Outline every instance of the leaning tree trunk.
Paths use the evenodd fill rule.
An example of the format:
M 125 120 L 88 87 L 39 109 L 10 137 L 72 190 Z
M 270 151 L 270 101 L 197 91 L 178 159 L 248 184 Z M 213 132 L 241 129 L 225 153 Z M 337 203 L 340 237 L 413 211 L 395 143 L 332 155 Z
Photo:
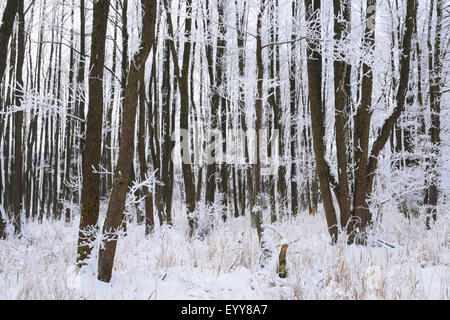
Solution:
M 406 19 L 405 23 L 406 27 L 403 37 L 403 41 L 400 58 L 400 77 L 395 102 L 396 100 L 396 106 L 393 112 L 385 121 L 381 129 L 372 146 L 370 157 L 367 167 L 367 188 L 366 201 L 370 197 L 373 187 L 375 173 L 378 163 L 378 157 L 387 142 L 393 127 L 400 117 L 405 107 L 406 97 L 409 82 L 410 74 L 411 46 L 412 35 L 414 30 L 414 16 L 416 15 L 418 3 L 416 0 L 408 0 Z
M 325 159 L 325 139 L 324 134 L 325 116 L 322 107 L 322 57 L 320 45 L 320 39 L 307 39 L 307 62 L 308 84 L 309 98 L 311 113 L 311 122 L 313 141 L 313 146 L 316 163 L 316 168 L 319 179 L 321 194 L 322 192 L 323 203 L 329 232 L 334 243 L 338 238 L 338 231 L 336 215 L 331 192 L 330 185 L 331 181 L 330 170 Z M 309 0 L 305 0 L 306 14 L 306 20 L 309 21 L 316 18 L 320 25 L 320 16 L 316 16 L 320 13 L 320 2 Z M 320 38 L 320 34 L 318 31 L 315 35 Z
M 103 242 L 99 249 L 98 270 L 98 279 L 105 282 L 109 282 L 111 278 L 118 236 L 117 232 L 123 219 L 123 214 L 130 177 L 130 170 L 133 159 L 135 149 L 134 138 L 136 122 L 136 115 L 139 90 L 139 86 L 144 84 L 139 82 L 155 38 L 156 10 L 157 4 L 157 0 L 142 0 L 143 6 L 143 22 L 141 44 L 139 51 L 133 56 L 133 63 L 131 63 L 125 93 L 124 91 L 123 114 L 121 133 L 121 143 L 118 160 L 115 172 L 114 181 L 103 230 Z

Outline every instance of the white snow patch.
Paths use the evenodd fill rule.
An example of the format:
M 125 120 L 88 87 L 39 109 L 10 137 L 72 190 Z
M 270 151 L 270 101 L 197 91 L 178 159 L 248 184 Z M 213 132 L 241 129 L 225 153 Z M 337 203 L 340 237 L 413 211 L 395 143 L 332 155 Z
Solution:
M 104 283 L 97 280 L 96 275 L 97 263 L 96 259 L 97 247 L 87 267 L 76 274 L 75 263 L 78 227 L 78 221 L 68 224 L 62 222 L 24 223 L 23 237 L 0 240 L 0 299 L 257 299 L 450 299 L 449 234 L 449 216 L 447 212 L 442 212 L 437 223 L 430 232 L 425 229 L 423 219 L 415 218 L 409 221 L 394 210 L 388 210 L 375 237 L 396 247 L 392 248 L 383 246 L 375 247 L 347 246 L 342 238 L 337 245 L 331 246 L 323 212 L 312 216 L 302 214 L 297 218 L 271 224 L 266 220 L 266 231 L 274 241 L 274 258 L 264 270 L 259 266 L 260 250 L 255 229 L 250 228 L 249 217 L 231 218 L 225 223 L 220 223 L 202 240 L 187 240 L 187 218 L 181 211 L 175 216 L 174 227 L 157 227 L 153 235 L 147 239 L 144 235 L 144 227 L 130 222 L 126 236 L 119 239 L 111 283 Z M 287 253 L 288 278 L 280 280 L 276 273 L 276 262 L 281 242 L 290 243 Z

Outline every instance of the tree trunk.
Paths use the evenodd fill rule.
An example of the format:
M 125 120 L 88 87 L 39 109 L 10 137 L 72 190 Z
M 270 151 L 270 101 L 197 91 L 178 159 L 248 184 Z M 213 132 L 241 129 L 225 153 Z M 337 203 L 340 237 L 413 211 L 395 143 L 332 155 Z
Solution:
M 171 215 L 168 209 L 169 207 L 168 202 L 170 190 L 169 189 L 170 180 L 169 175 L 169 169 L 171 161 L 171 131 L 170 133 L 171 125 L 171 120 L 170 116 L 171 104 L 170 65 L 170 40 L 165 40 L 163 48 L 163 57 L 164 61 L 163 65 L 162 84 L 161 92 L 162 96 L 161 114 L 162 122 L 162 155 L 160 173 L 160 180 L 163 185 L 159 186 L 160 194 L 157 198 L 159 202 L 158 207 L 159 215 L 161 216 L 165 215 L 167 223 L 171 224 Z
M 8 0 L 5 8 L 3 14 L 2 20 L 0 26 L 0 85 L 2 82 L 3 76 L 5 71 L 7 58 L 7 53 L 8 43 L 13 30 L 13 27 L 17 10 L 20 2 L 20 0 Z
M 131 164 L 133 160 L 134 152 L 134 138 L 136 122 L 136 116 L 139 88 L 141 75 L 144 71 L 145 65 L 155 38 L 156 10 L 157 4 L 156 0 L 142 0 L 143 8 L 143 22 L 141 44 L 139 51 L 133 56 L 133 63 L 130 64 L 130 70 L 124 95 L 123 110 L 123 117 L 121 135 L 121 143 L 114 181 L 105 221 L 103 228 L 103 235 L 104 239 L 99 251 L 98 268 L 98 279 L 105 282 L 109 282 L 111 278 L 118 236 L 117 232 L 123 219 L 123 214 L 129 182 Z
M 14 140 L 14 163 L 13 186 L 13 201 L 14 219 L 13 221 L 15 234 L 20 234 L 21 230 L 21 213 L 23 204 L 22 189 L 22 169 L 23 165 L 22 142 L 23 118 L 23 111 L 17 111 L 14 116 L 15 121 Z M 20 107 L 23 99 L 23 85 L 22 72 L 24 60 L 24 27 L 24 0 L 19 0 L 18 6 L 19 24 L 17 42 L 17 49 L 16 78 L 15 93 L 14 91 L 15 99 L 15 103 L 16 107 Z
M 85 146 L 83 153 L 82 162 L 83 187 L 81 197 L 81 213 L 78 242 L 78 251 L 77 262 L 80 267 L 86 258 L 90 255 L 92 242 L 94 241 L 94 234 L 92 229 L 96 229 L 99 211 L 100 192 L 99 187 L 100 182 L 99 175 L 92 170 L 99 170 L 99 166 L 101 153 L 101 140 L 103 108 L 103 81 L 105 50 L 106 33 L 110 0 L 100 0 L 95 3 L 94 8 L 92 38 L 89 80 L 89 106 L 87 120 L 87 128 Z
M 351 213 L 349 188 L 348 179 L 347 146 L 348 142 L 345 127 L 348 121 L 348 101 L 350 100 L 348 96 L 349 88 L 347 73 L 347 69 L 349 65 L 342 61 L 334 60 L 334 81 L 335 103 L 335 129 L 339 187 L 338 198 L 338 202 L 340 210 L 340 220 L 342 229 L 349 232 L 351 229 L 348 225 Z M 333 0 L 334 12 L 334 38 L 336 41 L 343 40 L 346 36 L 347 24 L 350 24 L 350 9 L 349 5 L 345 0 L 342 4 L 340 0 Z M 339 17 L 343 17 L 344 20 L 340 20 Z
M 324 208 L 329 232 L 334 244 L 338 238 L 338 231 L 336 215 L 331 192 L 330 185 L 331 180 L 330 171 L 328 164 L 325 159 L 325 147 L 324 136 L 325 116 L 322 107 L 322 59 L 320 39 L 308 39 L 307 56 L 308 56 L 307 63 L 308 83 L 309 99 L 311 111 L 311 121 L 314 153 L 316 161 L 316 168 L 319 180 L 323 201 Z M 313 19 L 321 19 L 318 15 L 320 11 L 320 2 L 309 0 L 305 0 L 306 14 L 306 20 L 309 21 Z
M 370 219 L 370 214 L 367 202 L 368 180 L 368 171 L 369 141 L 370 125 L 372 113 L 372 97 L 373 75 L 371 66 L 363 63 L 362 89 L 361 96 L 361 103 L 358 108 L 355 120 L 355 136 L 356 140 L 355 145 L 355 159 L 356 163 L 355 178 L 355 187 L 353 208 L 354 218 L 354 230 L 359 229 L 362 235 L 365 230 L 366 226 Z M 366 25 L 363 43 L 366 48 L 373 48 L 375 41 L 375 29 L 373 23 L 374 10 L 368 8 L 374 8 L 377 0 L 367 0 Z
M 180 117 L 180 129 L 189 131 L 189 70 L 191 51 L 191 40 L 190 42 L 192 20 L 190 16 L 192 12 L 192 0 L 186 0 L 186 14 L 184 35 L 186 39 L 188 39 L 184 45 L 180 85 L 181 106 Z M 189 231 L 190 236 L 192 236 L 197 226 L 197 220 L 193 215 L 196 207 L 195 198 L 195 192 L 194 177 L 190 159 L 191 157 L 190 150 L 185 150 L 183 151 L 189 153 L 182 158 L 189 159 L 187 164 L 183 160 L 182 169 L 185 190 L 186 204 L 188 217 Z
M 256 142 L 255 146 L 256 150 L 256 159 L 255 164 L 252 165 L 253 177 L 253 194 L 255 201 L 252 213 L 255 223 L 258 237 L 262 251 L 262 266 L 264 266 L 269 259 L 271 255 L 270 249 L 268 247 L 264 235 L 265 228 L 263 218 L 263 198 L 261 184 L 261 159 L 260 150 L 261 143 L 259 134 L 262 128 L 263 94 L 263 89 L 264 69 L 262 51 L 262 20 L 266 6 L 265 0 L 261 0 L 259 11 L 257 18 L 256 41 L 256 59 L 257 81 L 257 94 L 255 104 L 255 116 L 256 114 L 255 124 Z
M 430 97 L 431 126 L 429 130 L 430 141 L 433 148 L 433 153 L 430 160 L 429 169 L 432 172 L 437 172 L 438 160 L 440 152 L 440 113 L 441 109 L 442 67 L 441 47 L 442 27 L 442 0 L 436 0 L 436 5 L 437 19 L 434 43 L 434 56 L 430 51 L 429 66 L 430 77 L 429 78 L 430 87 L 429 91 Z M 426 225 L 427 229 L 431 229 L 431 221 L 436 221 L 437 217 L 437 207 L 439 195 L 439 176 L 436 174 L 429 182 L 427 193 L 427 212 Z
M 298 135 L 297 120 L 298 113 L 297 108 L 298 105 L 296 87 L 297 82 L 296 79 L 296 44 L 293 40 L 295 39 L 295 27 L 293 27 L 293 34 L 291 37 L 292 42 L 291 45 L 291 52 L 289 76 L 289 87 L 290 109 L 290 159 L 291 163 L 290 174 L 291 203 L 291 211 L 293 216 L 298 215 L 298 189 L 296 172 L 297 174 L 297 166 L 295 162 L 297 155 Z M 292 1 L 292 16 L 294 22 L 297 18 L 297 0 Z
M 138 146 L 137 144 L 140 169 L 140 175 L 141 181 L 145 181 L 147 177 L 148 170 L 146 157 L 145 150 L 145 104 L 146 106 L 145 95 L 144 68 L 142 68 L 139 83 L 139 114 L 138 121 L 139 125 L 138 130 Z M 143 193 L 145 206 L 145 234 L 148 235 L 152 233 L 155 224 L 154 220 L 153 209 L 153 194 L 149 192 L 148 187 L 144 185 L 143 189 Z

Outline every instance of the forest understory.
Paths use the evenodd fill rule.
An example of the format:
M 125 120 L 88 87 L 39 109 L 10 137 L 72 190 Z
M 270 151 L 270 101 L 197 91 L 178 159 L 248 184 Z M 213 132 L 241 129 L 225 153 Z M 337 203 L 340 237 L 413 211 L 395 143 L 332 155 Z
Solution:
M 97 280 L 96 254 L 79 275 L 74 266 L 76 255 L 78 221 L 37 223 L 33 222 L 24 224 L 23 238 L 0 242 L 0 299 L 234 299 L 450 299 L 450 221 L 449 208 L 443 208 L 441 217 L 431 233 L 426 230 L 424 220 L 420 218 L 407 219 L 397 212 L 396 207 L 386 206 L 382 222 L 373 233 L 373 243 L 367 246 L 347 245 L 343 239 L 331 247 L 322 209 L 314 216 L 304 213 L 294 219 L 290 218 L 273 224 L 269 233 L 273 239 L 272 247 L 279 253 L 280 244 L 288 243 L 287 260 L 288 277 L 281 279 L 276 272 L 276 258 L 263 269 L 259 266 L 260 252 L 257 235 L 250 226 L 249 216 L 218 223 L 203 241 L 199 239 L 187 240 L 188 231 L 186 217 L 178 209 L 174 219 L 174 227 L 158 227 L 152 236 L 144 237 L 144 225 L 130 223 L 126 234 L 120 238 L 111 283 L 105 283 Z

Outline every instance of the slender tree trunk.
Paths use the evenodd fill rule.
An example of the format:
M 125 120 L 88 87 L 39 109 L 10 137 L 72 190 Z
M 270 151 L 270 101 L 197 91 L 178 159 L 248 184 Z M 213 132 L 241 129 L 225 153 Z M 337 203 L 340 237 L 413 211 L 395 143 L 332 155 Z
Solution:
M 274 126 L 276 130 L 279 130 L 279 136 L 278 153 L 281 160 L 282 160 L 279 166 L 277 176 L 277 189 L 279 196 L 279 212 L 283 213 L 285 210 L 287 198 L 286 171 L 286 166 L 284 162 L 285 156 L 285 125 L 282 119 L 282 114 L 287 111 L 282 109 L 281 96 L 281 75 L 280 46 L 276 46 L 275 51 L 275 69 L 276 73 L 275 78 L 277 82 L 275 89 L 275 100 L 276 110 L 274 110 Z M 279 28 L 277 23 L 275 30 L 276 35 L 274 41 L 279 42 Z M 278 11 L 275 15 L 275 24 L 280 17 Z M 275 0 L 275 7 L 279 8 L 279 1 Z
M 83 177 L 83 185 L 81 197 L 81 215 L 78 242 L 78 251 L 77 262 L 80 267 L 86 258 L 90 255 L 92 242 L 94 241 L 93 227 L 96 230 L 99 211 L 100 192 L 99 187 L 99 175 L 92 170 L 99 170 L 100 157 L 101 155 L 101 141 L 103 106 L 103 81 L 106 33 L 109 8 L 110 4 L 109 0 L 99 0 L 94 6 L 92 38 L 89 80 L 89 106 L 87 120 L 87 127 L 85 147 L 82 159 L 83 167 L 82 171 Z
M 74 114 L 73 110 L 74 104 L 74 76 L 75 78 L 74 69 L 75 64 L 74 59 L 75 50 L 71 44 L 70 50 L 69 67 L 69 79 L 68 100 L 66 112 L 65 143 L 65 162 L 64 175 L 62 180 L 63 186 L 63 197 L 67 203 L 72 200 L 72 196 L 69 184 L 72 178 L 72 167 L 71 163 L 73 155 L 73 139 L 72 124 L 73 120 L 72 117 Z M 70 43 L 73 44 L 74 34 L 74 0 L 72 0 L 71 15 L 71 20 Z M 70 212 L 71 214 L 70 208 L 66 208 L 65 215 L 65 221 L 70 223 L 71 217 Z
M 244 83 L 246 60 L 245 48 L 246 38 L 246 34 L 244 30 L 245 26 L 248 9 L 247 8 L 247 2 L 243 0 L 243 5 L 242 9 L 236 11 L 237 44 L 239 51 L 239 56 L 238 67 L 239 71 L 238 104 L 239 111 L 238 113 L 240 128 L 245 132 L 247 131 L 247 127 L 245 115 L 245 98 Z M 252 213 L 254 201 L 252 173 L 250 168 L 244 168 L 239 170 L 239 173 L 242 173 L 242 181 L 240 189 L 241 207 L 242 215 L 245 215 L 246 207 L 246 197 L 249 197 L 250 210 Z M 244 139 L 244 157 L 246 166 L 249 162 L 249 154 L 247 142 Z M 237 0 L 235 0 L 235 4 L 236 8 L 240 8 Z M 246 196 L 245 193 L 246 189 L 248 191 Z
M 358 228 L 363 233 L 370 218 L 370 214 L 366 197 L 368 189 L 368 172 L 367 168 L 369 152 L 369 142 L 370 124 L 372 113 L 372 96 L 373 76 L 372 67 L 363 62 L 362 90 L 361 95 L 361 103 L 358 108 L 355 120 L 355 130 L 356 146 L 355 159 L 357 168 L 355 171 L 355 188 L 353 209 L 354 213 L 354 229 Z M 375 29 L 373 25 L 369 25 L 373 11 L 367 9 L 366 16 L 366 27 L 364 39 L 364 44 L 366 48 L 373 48 L 375 41 Z M 367 0 L 367 8 L 373 8 L 376 2 L 375 0 Z
M 393 112 L 385 121 L 381 129 L 372 146 L 368 165 L 367 180 L 368 181 L 366 199 L 370 197 L 373 187 L 375 173 L 378 163 L 378 157 L 385 145 L 392 129 L 404 110 L 410 75 L 411 45 L 414 26 L 414 17 L 416 13 L 418 4 L 416 0 L 408 0 L 407 10 L 405 23 L 406 27 L 403 37 L 403 41 L 400 58 L 400 76 L 398 88 L 396 95 L 396 106 Z
M 256 150 L 256 159 L 255 164 L 252 165 L 253 179 L 253 193 L 255 201 L 255 206 L 251 213 L 253 215 L 256 227 L 258 237 L 263 254 L 263 267 L 270 257 L 271 253 L 267 245 L 264 235 L 265 229 L 263 219 L 263 198 L 261 184 L 261 157 L 260 153 L 261 149 L 260 132 L 262 128 L 263 94 L 263 89 L 264 69 L 262 51 L 262 23 L 264 12 L 266 8 L 265 0 L 262 0 L 260 4 L 259 11 L 257 18 L 256 41 L 256 59 L 257 81 L 257 94 L 255 104 L 255 111 L 256 117 L 255 122 L 256 142 L 255 146 Z
M 17 111 L 14 116 L 15 123 L 14 140 L 14 163 L 13 186 L 13 199 L 14 221 L 13 220 L 15 234 L 20 234 L 21 230 L 21 213 L 23 205 L 22 186 L 22 171 L 23 165 L 22 142 L 23 120 L 23 111 Z M 25 48 L 24 37 L 25 33 L 24 28 L 24 0 L 19 0 L 18 7 L 19 24 L 17 42 L 17 49 L 16 78 L 15 93 L 14 91 L 15 99 L 15 105 L 20 108 L 23 98 L 23 85 L 22 72 L 24 60 Z
M 170 40 L 165 40 L 163 48 L 163 62 L 162 86 L 161 90 L 162 98 L 161 112 L 162 124 L 162 155 L 160 173 L 160 180 L 163 186 L 159 186 L 160 194 L 157 198 L 160 202 L 158 206 L 159 215 L 161 216 L 165 215 L 168 223 L 171 223 L 170 219 L 171 215 L 168 209 L 168 202 L 170 190 L 169 189 L 170 180 L 169 173 L 169 169 L 171 161 L 170 157 L 171 155 L 171 120 L 170 116 L 171 104 L 170 65 Z
M 85 33 L 86 35 L 85 26 L 85 0 L 80 0 L 80 56 L 78 72 L 77 77 L 77 81 L 79 93 L 78 92 L 79 100 L 79 115 L 80 119 L 85 119 L 85 102 L 84 98 L 85 86 L 85 58 Z M 83 153 L 84 147 L 85 138 L 86 130 L 86 122 L 82 121 L 80 124 L 80 130 L 79 134 L 82 136 L 79 143 L 79 150 Z
M 430 141 L 433 147 L 433 154 L 431 158 L 429 166 L 431 172 L 437 172 L 440 143 L 441 142 L 440 133 L 440 113 L 441 109 L 442 67 L 441 47 L 442 27 L 442 12 L 443 0 L 436 0 L 436 6 L 437 18 L 434 43 L 434 54 L 433 56 L 430 49 L 429 60 L 429 70 L 430 75 L 429 79 L 430 87 L 429 91 L 430 99 L 431 125 L 429 131 Z M 429 230 L 431 227 L 431 221 L 437 221 L 437 207 L 439 195 L 439 175 L 434 173 L 434 177 L 430 180 L 427 192 L 427 211 L 426 226 Z
M 111 78 L 110 98 L 110 102 L 105 113 L 106 117 L 103 136 L 102 153 L 102 165 L 107 173 L 102 176 L 101 187 L 101 197 L 106 197 L 109 193 L 111 189 L 113 177 L 112 172 L 113 148 L 114 144 L 113 137 L 113 115 L 114 105 L 116 98 L 116 82 L 113 74 Z M 116 10 L 114 21 L 115 22 L 113 34 L 113 44 L 114 42 L 112 57 L 112 66 L 111 68 L 112 72 L 116 72 L 117 62 L 116 63 L 117 55 L 117 48 L 116 41 L 117 43 L 118 25 L 119 20 L 118 17 L 118 11 Z
M 53 196 L 52 200 L 53 218 L 59 220 L 61 217 L 62 207 L 62 203 L 60 203 L 60 190 L 58 182 L 58 178 L 60 174 L 60 141 L 61 123 L 59 115 L 56 115 L 55 124 L 55 134 L 52 136 L 54 140 L 53 147 L 54 145 L 53 170 Z M 61 90 L 61 79 L 62 71 L 61 73 L 62 57 L 62 43 L 63 37 L 61 34 L 60 41 L 58 52 L 58 62 L 57 75 L 56 96 L 57 106 L 61 107 L 60 106 Z M 62 16 L 64 16 L 64 12 L 62 12 Z
M 330 170 L 325 159 L 325 139 L 324 135 L 325 117 L 322 106 L 322 59 L 320 39 L 308 39 L 307 56 L 308 83 L 309 99 L 311 111 L 311 122 L 313 141 L 313 146 L 316 162 L 316 168 L 319 180 L 323 201 L 324 208 L 329 232 L 333 243 L 337 241 L 338 237 L 338 231 L 336 215 L 330 187 L 331 179 Z M 320 1 L 305 0 L 306 14 L 306 19 L 309 21 L 316 18 L 320 25 Z M 320 38 L 320 32 L 316 35 Z
M 226 4 L 225 0 L 219 0 L 217 5 L 218 13 L 218 31 L 216 65 L 216 86 L 214 94 L 217 95 L 221 105 L 221 123 L 222 147 L 223 153 L 226 158 L 227 147 L 227 143 L 226 143 L 228 115 L 227 101 L 225 96 L 226 92 L 226 63 L 225 59 L 226 55 L 226 48 L 227 44 L 226 39 L 225 16 Z M 221 220 L 226 221 L 229 201 L 229 186 L 230 166 L 224 158 L 220 167 L 220 183 L 219 187 L 222 195 L 222 205 L 224 209 Z
M 349 99 L 348 94 L 347 69 L 349 65 L 342 61 L 334 60 L 334 81 L 335 103 L 335 130 L 339 185 L 338 200 L 340 211 L 340 220 L 342 229 L 349 231 L 351 230 L 348 225 L 351 213 L 349 188 L 348 179 L 347 146 L 348 142 L 345 127 L 348 121 L 348 103 Z M 345 32 L 350 21 L 350 11 L 349 4 L 345 1 L 333 0 L 334 12 L 334 38 L 336 41 L 343 40 L 346 36 Z
M 298 215 L 298 191 L 296 171 L 297 167 L 295 161 L 297 157 L 297 146 L 298 144 L 297 139 L 298 135 L 297 120 L 298 113 L 297 108 L 298 105 L 296 87 L 296 52 L 297 54 L 296 43 L 293 41 L 291 45 L 291 52 L 289 76 L 289 86 L 290 108 L 290 155 L 291 159 L 290 178 L 291 200 L 291 211 L 293 216 Z M 297 18 L 297 0 L 292 1 L 292 17 L 294 23 Z M 295 28 L 293 28 L 293 33 L 290 40 L 295 40 Z
M 138 146 L 137 144 L 139 158 L 141 181 L 145 181 L 147 178 L 148 169 L 147 164 L 145 150 L 145 104 L 146 106 L 145 95 L 144 68 L 142 68 L 139 83 L 139 116 L 138 121 L 139 125 L 138 132 Z M 153 194 L 149 192 L 148 186 L 144 186 L 143 191 L 145 207 L 145 234 L 148 235 L 152 233 L 155 224 L 154 220 L 153 207 Z
M 186 11 L 185 28 L 184 33 L 186 40 L 184 47 L 180 83 L 181 108 L 180 115 L 180 129 L 185 130 L 189 132 L 189 71 L 191 51 L 191 30 L 192 20 L 190 16 L 192 12 L 192 0 L 186 0 Z M 182 162 L 182 169 L 185 191 L 186 203 L 190 233 L 192 237 L 197 226 L 197 220 L 193 215 L 196 207 L 195 198 L 195 191 L 194 178 L 190 158 L 190 150 L 183 150 L 189 155 L 182 157 L 190 160 Z

